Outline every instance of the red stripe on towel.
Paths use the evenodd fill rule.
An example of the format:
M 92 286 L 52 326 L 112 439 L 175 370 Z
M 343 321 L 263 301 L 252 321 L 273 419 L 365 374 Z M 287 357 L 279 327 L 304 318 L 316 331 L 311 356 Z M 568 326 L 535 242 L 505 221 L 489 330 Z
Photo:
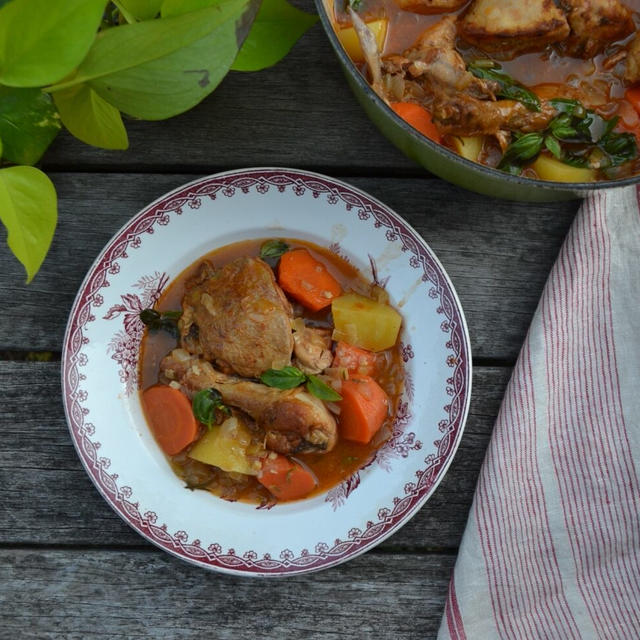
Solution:
M 522 350 L 507 390 L 497 421 L 492 443 L 481 471 L 475 503 L 475 513 L 489 581 L 491 601 L 497 628 L 502 638 L 558 638 L 579 640 L 579 634 L 563 589 L 548 520 L 546 502 L 540 477 L 537 449 L 536 411 L 532 375 L 530 347 L 527 339 Z
M 449 587 L 449 592 L 445 608 L 445 612 L 449 633 L 452 640 L 467 640 L 467 637 L 464 628 L 455 590 L 455 577 L 452 575 Z
M 552 461 L 560 492 L 565 522 L 577 575 L 578 588 L 598 634 L 603 638 L 640 637 L 640 619 L 636 610 L 640 597 L 640 562 L 638 556 L 640 533 L 640 492 L 624 423 L 615 355 L 610 287 L 611 247 L 604 214 L 605 194 L 598 194 L 584 206 L 584 212 L 572 229 L 552 273 L 541 302 L 548 374 L 548 419 Z

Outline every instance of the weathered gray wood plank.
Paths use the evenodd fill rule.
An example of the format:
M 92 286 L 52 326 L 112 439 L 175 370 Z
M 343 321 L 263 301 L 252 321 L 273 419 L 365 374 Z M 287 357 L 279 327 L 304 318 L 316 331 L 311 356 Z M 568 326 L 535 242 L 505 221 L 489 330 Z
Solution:
M 190 167 L 209 172 L 236 167 L 261 165 L 325 169 L 346 169 L 351 174 L 358 169 L 408 171 L 418 174 L 425 173 L 383 137 L 368 119 L 352 94 L 328 40 L 319 23 L 300 40 L 286 59 L 274 67 L 258 73 L 231 73 L 210 97 L 191 111 L 165 122 L 126 121 L 131 146 L 127 151 L 106 151 L 83 144 L 64 131 L 44 157 L 43 165 L 47 170 L 84 167 L 98 169 L 114 168 L 135 171 L 164 168 L 168 171 L 181 172 Z M 304 1 L 305 8 L 313 12 L 313 2 Z
M 550 268 L 577 208 L 577 202 L 532 205 L 499 201 L 467 192 L 439 180 L 387 178 L 349 178 L 348 182 L 369 192 L 388 204 L 404 217 L 426 238 L 449 272 L 461 298 L 471 331 L 474 356 L 484 358 L 495 358 L 513 361 L 517 355 Z M 0 247 L 0 266 L 3 276 L 0 286 L 0 306 L 3 310 L 3 321 L 0 325 L 0 349 L 60 350 L 68 314 L 77 290 L 87 270 L 101 249 L 120 226 L 145 205 L 165 192 L 190 180 L 193 176 L 178 175 L 61 173 L 53 176 L 60 198 L 60 221 L 49 256 L 32 284 L 25 287 L 21 267 L 5 247 Z
M 439 626 L 454 558 L 446 555 L 367 554 L 335 568 L 318 573 L 265 582 L 211 573 L 189 565 L 158 551 L 0 550 L 3 588 L 0 592 L 0 620 L 5 638 L 40 638 L 72 640 L 87 640 L 91 638 L 216 638 L 220 640 L 265 638 L 338 640 L 370 638 L 434 638 Z
M 59 363 L 0 362 L 0 386 L 3 390 L 3 409 L 0 415 L 0 431 L 3 437 L 0 458 L 0 544 L 106 545 L 140 545 L 146 543 L 116 515 L 101 498 L 83 469 L 69 437 L 60 399 Z M 509 368 L 476 368 L 471 412 L 461 444 L 452 466 L 432 498 L 410 522 L 379 548 L 389 551 L 454 548 L 459 544 L 479 469 L 509 373 Z

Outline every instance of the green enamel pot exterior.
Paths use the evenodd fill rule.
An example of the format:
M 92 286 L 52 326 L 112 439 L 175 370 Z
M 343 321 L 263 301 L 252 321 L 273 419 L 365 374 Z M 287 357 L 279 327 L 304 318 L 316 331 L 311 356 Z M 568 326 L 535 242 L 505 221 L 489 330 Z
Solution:
M 343 68 L 349 85 L 368 116 L 383 134 L 405 154 L 429 171 L 443 179 L 469 190 L 497 198 L 531 202 L 543 202 L 567 200 L 585 197 L 590 191 L 619 187 L 640 182 L 640 176 L 615 181 L 592 183 L 563 183 L 529 179 L 513 176 L 465 159 L 454 152 L 424 137 L 398 116 L 376 95 L 351 61 L 339 42 L 325 8 L 325 0 L 315 0 L 323 27 Z

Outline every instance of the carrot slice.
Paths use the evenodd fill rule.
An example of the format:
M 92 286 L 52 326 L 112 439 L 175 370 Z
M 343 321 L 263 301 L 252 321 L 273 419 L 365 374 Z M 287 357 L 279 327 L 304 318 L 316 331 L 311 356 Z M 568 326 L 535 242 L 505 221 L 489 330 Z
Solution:
M 256 478 L 277 498 L 283 501 L 293 500 L 305 497 L 318 485 L 317 480 L 313 473 L 299 463 L 293 461 L 282 455 L 276 454 L 269 454 L 263 461 L 262 469 Z
M 640 85 L 634 85 L 634 86 L 627 88 L 624 95 L 625 99 L 631 104 L 638 113 L 640 113 Z
M 156 440 L 164 452 L 171 456 L 177 454 L 196 439 L 198 434 L 198 424 L 194 416 L 191 405 L 187 397 L 179 390 L 166 385 L 154 385 L 144 391 L 142 395 L 143 405 L 150 428 Z
M 442 143 L 442 137 L 435 124 L 433 123 L 431 115 L 426 109 L 414 103 L 397 102 L 390 104 L 391 108 L 403 119 L 414 128 L 425 136 L 438 143 Z
M 375 372 L 376 357 L 374 353 L 349 344 L 345 342 L 339 341 L 336 346 L 333 362 L 332 366 L 346 369 L 351 374 L 356 374 L 370 376 Z
M 381 427 L 388 414 L 389 406 L 389 399 L 386 393 L 374 379 L 368 376 L 358 376 L 342 382 L 341 393 L 343 398 L 340 404 L 341 408 L 340 417 L 340 434 L 346 439 L 365 444 L 369 442 Z
M 338 282 L 328 271 L 325 265 L 313 257 L 307 249 L 296 249 L 284 253 L 280 259 L 278 270 L 278 281 L 283 290 L 303 305 L 313 311 L 318 311 L 330 305 L 333 299 L 341 294 L 341 288 Z

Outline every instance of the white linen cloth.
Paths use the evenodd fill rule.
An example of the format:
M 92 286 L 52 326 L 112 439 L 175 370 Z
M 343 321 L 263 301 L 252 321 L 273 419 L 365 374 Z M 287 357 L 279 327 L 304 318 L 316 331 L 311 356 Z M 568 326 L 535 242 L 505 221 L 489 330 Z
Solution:
M 640 639 L 640 217 L 636 187 L 597 192 L 584 201 L 550 275 L 506 392 L 483 465 L 450 586 L 438 640 Z

